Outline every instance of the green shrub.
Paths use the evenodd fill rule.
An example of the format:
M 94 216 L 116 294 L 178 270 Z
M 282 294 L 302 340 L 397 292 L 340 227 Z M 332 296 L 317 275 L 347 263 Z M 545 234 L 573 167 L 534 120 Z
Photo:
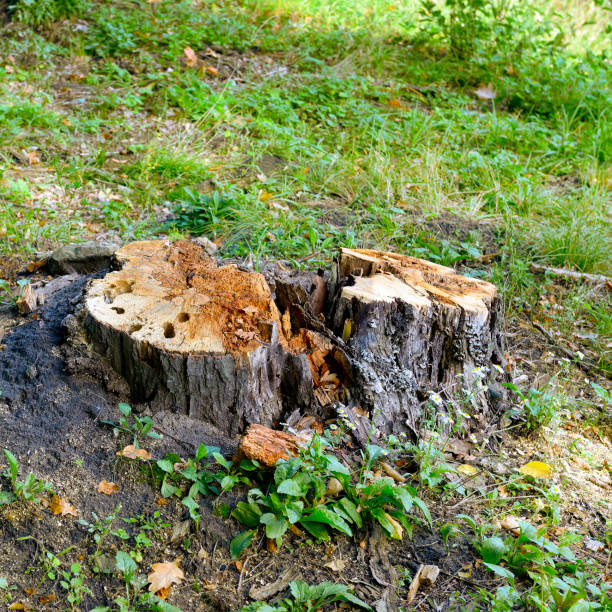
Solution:
M 12 6 L 13 12 L 13 18 L 26 24 L 32 26 L 38 26 L 61 19 L 79 15 L 87 6 L 87 0 L 19 0 Z

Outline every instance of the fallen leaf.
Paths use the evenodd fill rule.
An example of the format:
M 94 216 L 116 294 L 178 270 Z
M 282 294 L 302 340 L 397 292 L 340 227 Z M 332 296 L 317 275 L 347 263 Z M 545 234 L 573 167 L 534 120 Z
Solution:
M 160 590 L 168 588 L 173 584 L 180 584 L 184 577 L 184 573 L 178 565 L 178 562 L 168 562 L 156 563 L 152 565 L 152 572 L 148 575 L 149 587 L 149 591 L 157 594 Z
M 151 454 L 145 449 L 141 449 L 137 448 L 133 445 L 129 445 L 115 454 L 118 456 L 123 456 L 127 458 L 133 459 L 137 459 L 146 460 L 151 459 Z
M 42 595 L 39 599 L 40 603 L 44 605 L 52 602 L 56 599 L 54 594 L 47 594 L 46 595 Z
M 403 109 L 405 107 L 404 106 L 400 100 L 396 98 L 395 98 L 388 100 L 388 105 L 392 107 L 393 108 L 399 109 Z
M 30 165 L 36 165 L 40 164 L 40 159 L 38 158 L 38 154 L 36 150 L 32 151 L 29 151 L 27 154 L 28 160 Z
M 169 585 L 168 587 L 162 588 L 158 591 L 156 593 L 157 596 L 164 601 L 167 599 L 170 593 L 171 588 Z
M 211 75 L 214 76 L 218 76 L 219 72 L 217 71 L 219 70 L 212 66 L 206 66 L 206 72 Z
M 550 477 L 552 471 L 550 466 L 544 462 L 536 461 L 531 461 L 524 465 L 519 470 L 522 474 L 536 478 L 546 478 Z
M 466 562 L 468 563 L 463 564 L 460 571 L 457 572 L 457 575 L 462 578 L 470 578 L 472 574 L 472 571 L 473 567 L 471 562 Z
M 68 515 L 77 516 L 77 513 L 75 509 L 69 502 L 54 495 L 50 505 L 50 509 L 53 514 Z
M 508 515 L 501 521 L 500 526 L 505 530 L 509 532 L 513 535 L 517 537 L 520 535 L 520 526 L 518 518 L 512 515 Z
M 572 457 L 573 462 L 582 469 L 585 470 L 590 470 L 590 466 L 580 457 L 573 456 L 575 457 Z
M 346 561 L 341 559 L 332 559 L 334 560 L 328 562 L 324 564 L 324 568 L 325 567 L 335 572 L 341 572 L 344 568 L 346 564 Z
M 603 550 L 604 546 L 603 542 L 590 538 L 586 538 L 584 541 L 584 547 L 593 552 L 599 552 Z
M 420 565 L 409 587 L 406 600 L 409 605 L 412 602 L 416 596 L 418 591 L 421 587 L 429 587 L 433 585 L 439 576 L 440 570 L 438 566 L 432 565 Z
M 476 474 L 479 472 L 478 468 L 468 464 L 460 464 L 457 469 L 460 473 L 471 476 Z
M 191 47 L 187 46 L 183 52 L 187 66 L 193 67 L 198 64 L 198 60 L 197 56 Z
M 97 490 L 99 493 L 103 493 L 107 495 L 111 495 L 118 492 L 120 490 L 120 486 L 113 482 L 109 482 L 104 479 L 99 483 Z
M 7 607 L 10 610 L 24 610 L 26 609 L 24 604 L 20 602 L 16 602 Z
M 269 553 L 274 554 L 278 551 L 278 548 L 274 539 L 266 538 L 266 548 Z
M 243 567 L 243 562 L 239 560 L 235 561 L 236 570 L 241 571 Z
M 491 84 L 481 87 L 475 90 L 474 89 L 474 94 L 479 98 L 483 100 L 492 100 L 496 97 L 497 93 L 493 88 Z
M 26 265 L 26 269 L 28 273 L 34 273 L 47 264 L 47 260 L 43 259 L 39 260 L 35 260 L 31 261 Z

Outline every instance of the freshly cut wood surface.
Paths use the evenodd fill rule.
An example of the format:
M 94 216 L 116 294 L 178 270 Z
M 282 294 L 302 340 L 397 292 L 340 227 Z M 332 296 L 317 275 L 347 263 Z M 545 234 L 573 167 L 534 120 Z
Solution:
M 238 356 L 246 355 L 266 343 L 277 342 L 287 345 L 280 331 L 280 315 L 264 278 L 261 274 L 241 271 L 234 264 L 220 267 L 196 244 L 190 241 L 179 241 L 173 244 L 159 240 L 129 243 L 114 254 L 120 269 L 94 281 L 87 294 L 86 306 L 90 314 L 100 323 L 127 334 L 136 341 L 145 342 L 158 350 L 185 355 L 232 354 Z

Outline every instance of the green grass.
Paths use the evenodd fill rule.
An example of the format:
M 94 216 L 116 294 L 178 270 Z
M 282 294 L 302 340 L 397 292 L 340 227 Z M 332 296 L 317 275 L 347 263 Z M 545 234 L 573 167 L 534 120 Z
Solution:
M 0 68 L 0 195 L 7 204 L 0 213 L 0 247 L 4 252 L 31 251 L 54 242 L 84 239 L 94 231 L 108 231 L 125 240 L 170 232 L 173 237 L 196 229 L 222 241 L 222 253 L 254 258 L 280 257 L 300 266 L 327 262 L 338 245 L 395 249 L 451 265 L 476 259 L 484 253 L 501 252 L 500 262 L 471 272 L 498 282 L 510 305 L 515 297 L 533 302 L 539 285 L 528 270 L 529 261 L 609 274 L 611 241 L 609 201 L 612 184 L 612 71 L 609 61 L 612 45 L 606 30 L 609 12 L 585 0 L 506 4 L 504 13 L 493 20 L 467 13 L 465 30 L 449 31 L 445 15 L 429 19 L 415 2 L 291 0 L 159 2 L 117 0 L 78 6 L 63 0 L 58 3 L 68 21 L 26 15 L 27 2 L 21 0 L 19 13 L 0 41 L 2 56 L 12 58 Z M 38 149 L 45 173 L 16 162 L 13 151 L 27 151 Z M 214 215 L 209 207 L 213 191 L 231 206 Z M 187 66 L 183 52 L 188 45 L 200 56 L 200 67 Z M 489 83 L 496 93 L 494 100 L 479 99 L 474 90 Z M 173 230 L 166 220 L 171 211 L 179 215 Z M 590 321 L 604 334 L 597 316 Z M 50 186 L 61 185 L 60 199 Z

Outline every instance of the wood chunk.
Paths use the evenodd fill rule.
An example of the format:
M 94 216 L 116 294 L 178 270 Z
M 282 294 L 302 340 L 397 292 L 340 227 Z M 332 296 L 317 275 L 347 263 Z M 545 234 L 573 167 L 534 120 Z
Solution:
M 247 429 L 239 444 L 234 460 L 235 464 L 246 458 L 258 461 L 264 465 L 271 467 L 280 459 L 285 460 L 297 455 L 300 447 L 309 442 L 310 437 L 305 435 L 299 436 L 284 432 L 273 430 L 258 424 L 250 424 Z
M 16 302 L 16 306 L 20 314 L 23 315 L 29 314 L 35 310 L 37 306 L 37 297 L 34 290 L 30 284 L 25 284 L 22 288 L 21 292 Z
M 409 587 L 406 600 L 409 605 L 412 602 L 416 596 L 418 591 L 421 587 L 430 587 L 435 583 L 439 575 L 440 571 L 439 567 L 434 565 L 423 565 L 422 563 L 419 567 Z

